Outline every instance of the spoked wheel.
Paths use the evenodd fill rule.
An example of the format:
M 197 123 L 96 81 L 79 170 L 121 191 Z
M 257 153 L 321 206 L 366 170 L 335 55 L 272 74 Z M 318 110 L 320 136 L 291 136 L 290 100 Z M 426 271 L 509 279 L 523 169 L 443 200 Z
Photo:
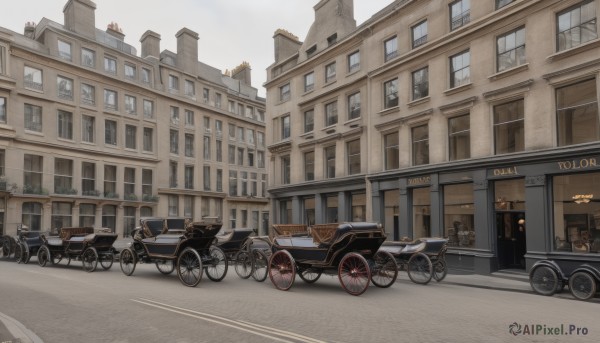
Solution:
M 86 249 L 85 249 L 82 255 L 82 261 L 83 267 L 86 272 L 91 272 L 95 271 L 96 268 L 98 263 L 98 255 L 97 251 L 94 247 L 90 247 Z
M 15 247 L 15 252 L 14 254 L 16 262 L 20 264 L 21 263 L 23 262 L 24 257 L 24 253 L 23 244 L 21 243 L 17 243 Z
M 252 273 L 253 264 L 253 260 L 251 255 L 247 251 L 241 250 L 234 256 L 235 270 L 239 277 L 246 279 L 250 277 Z
M 392 254 L 386 251 L 378 251 L 374 256 L 374 265 L 371 276 L 371 282 L 376 286 L 382 288 L 387 288 L 391 286 L 396 281 L 398 273 L 398 267 L 395 259 Z
M 252 273 L 252 278 L 259 282 L 263 282 L 267 278 L 268 270 L 268 258 L 264 252 L 256 249 L 252 251 L 253 266 Z
M 128 276 L 132 275 L 135 269 L 136 265 L 136 256 L 132 249 L 130 248 L 126 248 L 121 251 L 120 256 L 120 266 L 123 273 Z
M 269 260 L 269 269 L 268 271 L 271 281 L 277 289 L 286 291 L 290 289 L 294 283 L 296 272 L 296 268 L 294 260 L 290 253 L 284 250 L 281 250 L 274 253 Z
M 157 268 L 159 272 L 165 275 L 169 275 L 173 272 L 175 268 L 175 264 L 173 260 L 160 260 L 155 263 Z
M 553 269 L 548 266 L 541 265 L 537 267 L 530 272 L 530 284 L 533 290 L 540 295 L 549 296 L 553 295 L 556 291 L 559 282 L 557 273 Z
M 190 247 L 186 247 L 183 251 L 179 256 L 177 262 L 177 271 L 180 281 L 185 285 L 190 287 L 194 287 L 198 285 L 201 280 L 203 272 L 202 263 L 200 256 L 197 251 Z
M 318 269 L 310 268 L 303 268 L 298 271 L 298 274 L 301 279 L 306 283 L 311 284 L 317 281 L 320 277 L 322 273 L 322 270 Z
M 409 258 L 407 270 L 409 278 L 415 283 L 420 284 L 426 284 L 430 282 L 432 278 L 432 270 L 433 270 L 431 261 L 428 256 L 422 253 L 416 253 Z
M 338 276 L 341 284 L 345 291 L 352 295 L 359 296 L 367 290 L 371 277 L 371 272 L 367 261 L 362 255 L 355 253 L 348 253 L 341 259 L 338 269 Z
M 222 280 L 227 274 L 228 266 L 227 258 L 223 250 L 215 246 L 211 246 L 210 251 L 211 260 L 206 264 L 206 274 L 209 279 L 213 281 L 218 282 Z
M 101 266 L 103 270 L 107 270 L 111 268 L 114 262 L 114 258 L 115 258 L 114 254 L 111 252 L 112 253 L 104 254 L 101 256 L 99 261 Z
M 42 245 L 38 251 L 37 255 L 38 263 L 41 267 L 45 267 L 49 261 L 50 259 L 50 252 L 47 246 L 43 245 Z
M 444 259 L 440 259 L 433 264 L 433 278 L 436 282 L 440 282 L 441 281 L 446 277 L 447 273 L 447 265 Z
M 569 287 L 571 292 L 574 297 L 580 300 L 587 300 L 591 298 L 595 295 L 597 289 L 596 284 L 594 277 L 590 274 L 586 272 L 575 272 L 569 279 Z

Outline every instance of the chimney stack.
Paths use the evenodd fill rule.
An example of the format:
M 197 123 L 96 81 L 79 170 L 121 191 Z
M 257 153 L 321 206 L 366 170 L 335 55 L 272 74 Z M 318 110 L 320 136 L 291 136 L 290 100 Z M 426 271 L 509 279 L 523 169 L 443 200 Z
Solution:
M 144 58 L 150 57 L 154 58 L 159 61 L 160 57 L 160 42 L 161 38 L 160 34 L 154 32 L 148 29 L 142 36 L 140 40 L 141 44 L 141 57 Z
M 273 38 L 274 42 L 275 62 L 279 62 L 295 54 L 299 50 L 303 43 L 299 41 L 298 37 L 287 31 L 282 29 L 278 29 L 274 34 Z
M 106 32 L 110 35 L 120 40 L 120 41 L 124 41 L 125 34 L 123 34 L 123 30 L 119 27 L 118 23 L 112 22 L 111 23 L 107 25 L 107 29 Z
M 240 81 L 241 83 L 246 85 L 251 86 L 251 68 L 249 63 L 244 61 L 244 62 L 235 68 L 231 71 L 231 77 L 236 80 Z
M 194 74 L 197 72 L 198 60 L 198 42 L 199 38 L 199 34 L 186 28 L 182 28 L 176 35 L 177 41 L 177 66 L 181 69 L 190 73 Z
M 28 22 L 25 24 L 24 31 L 24 36 L 28 37 L 26 38 L 34 39 L 35 37 L 35 30 L 36 26 L 35 22 Z
M 64 16 L 64 27 L 69 30 L 87 37 L 95 39 L 95 14 L 96 4 L 89 0 L 68 0 L 68 1 L 63 10 Z

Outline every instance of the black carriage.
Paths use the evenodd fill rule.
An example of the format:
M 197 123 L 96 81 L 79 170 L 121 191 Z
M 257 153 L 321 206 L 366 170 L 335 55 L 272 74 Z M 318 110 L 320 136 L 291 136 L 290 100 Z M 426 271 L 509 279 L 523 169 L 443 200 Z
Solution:
M 400 270 L 406 270 L 409 277 L 413 282 L 420 284 L 426 284 L 430 282 L 432 278 L 438 282 L 442 281 L 447 275 L 447 265 L 445 261 L 445 256 L 448 240 L 441 238 L 421 238 L 411 242 L 393 241 L 387 241 L 382 244 L 380 251 L 385 251 L 394 256 Z
M 339 280 L 345 291 L 352 295 L 359 295 L 365 292 L 370 282 L 379 287 L 389 287 L 395 282 L 397 275 L 397 265 L 393 257 L 390 253 L 378 250 L 386 237 L 385 233 L 380 224 L 374 223 L 353 222 L 349 223 L 337 224 L 332 227 L 315 229 L 313 226 L 308 234 L 300 237 L 273 237 L 273 254 L 269 260 L 268 274 L 275 287 L 281 290 L 289 290 L 294 284 L 296 272 L 304 282 L 311 283 L 317 281 L 322 274 L 338 275 Z
M 217 222 L 191 222 L 184 218 L 141 218 L 140 222 L 141 226 L 132 232 L 133 241 L 130 246 L 121 251 L 120 258 L 121 269 L 125 275 L 129 276 L 133 274 L 137 262 L 154 263 L 159 271 L 166 275 L 171 274 L 176 269 L 180 280 L 185 286 L 195 287 L 201 280 L 204 269 L 207 277 L 213 281 L 221 281 L 226 275 L 228 267 L 227 258 L 224 251 L 213 244 L 216 240 L 215 236 L 221 228 L 222 224 Z
M 265 236 L 250 236 L 256 233 L 255 230 L 244 228 L 238 228 L 226 234 L 217 236 L 217 241 L 216 245 L 224 251 L 229 262 L 233 264 L 235 270 L 239 277 L 246 279 L 251 276 L 258 281 L 264 281 L 267 275 L 266 269 L 268 258 L 267 252 L 270 256 L 270 246 L 269 238 Z
M 0 244 L 2 253 L 2 257 L 11 259 L 13 258 L 18 259 L 21 254 L 20 247 L 17 243 L 17 239 L 9 235 L 3 235 L 0 239 Z
M 70 264 L 71 260 L 81 260 L 85 271 L 90 272 L 95 271 L 99 262 L 104 271 L 111 268 L 115 259 L 116 250 L 112 247 L 118 236 L 107 229 L 94 230 L 92 227 L 68 227 L 59 229 L 59 236 L 55 236 L 44 234 L 40 234 L 41 244 L 37 252 L 38 265 L 45 267 L 48 263 L 57 264 L 64 259 Z
M 575 260 L 540 260 L 533 265 L 529 273 L 530 285 L 535 292 L 542 295 L 550 296 L 563 290 L 568 285 L 570 291 L 574 297 L 580 300 L 587 300 L 593 298 L 598 291 L 598 285 L 600 285 L 600 262 L 583 262 Z

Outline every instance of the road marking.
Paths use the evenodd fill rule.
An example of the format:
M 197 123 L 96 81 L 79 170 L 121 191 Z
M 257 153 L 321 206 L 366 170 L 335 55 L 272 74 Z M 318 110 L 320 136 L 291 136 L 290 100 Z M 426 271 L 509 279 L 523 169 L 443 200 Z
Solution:
M 282 342 L 291 343 L 297 342 L 316 343 L 324 343 L 326 342 L 290 332 L 256 324 L 245 321 L 238 321 L 219 316 L 174 306 L 143 298 L 138 299 L 129 299 L 132 301 L 157 308 L 191 317 L 225 326 L 267 338 Z

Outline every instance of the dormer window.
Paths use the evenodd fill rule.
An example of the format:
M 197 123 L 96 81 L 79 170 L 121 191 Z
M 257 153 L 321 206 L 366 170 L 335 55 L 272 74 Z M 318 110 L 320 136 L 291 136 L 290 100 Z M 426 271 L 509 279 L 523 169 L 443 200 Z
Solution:
M 318 46 L 314 45 L 313 46 L 306 50 L 307 58 L 310 58 L 315 54 L 317 47 Z
M 334 34 L 327 38 L 328 44 L 328 46 L 330 46 L 336 43 L 337 41 L 337 33 Z

